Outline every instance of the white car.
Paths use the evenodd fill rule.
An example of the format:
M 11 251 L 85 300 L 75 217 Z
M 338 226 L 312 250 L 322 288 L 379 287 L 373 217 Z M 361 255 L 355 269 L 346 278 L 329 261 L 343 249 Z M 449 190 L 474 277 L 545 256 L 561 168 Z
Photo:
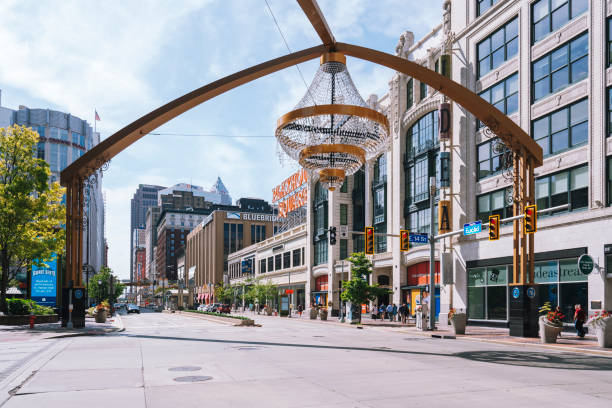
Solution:
M 206 306 L 208 305 L 202 304 L 198 306 L 197 309 L 199 311 L 206 311 Z

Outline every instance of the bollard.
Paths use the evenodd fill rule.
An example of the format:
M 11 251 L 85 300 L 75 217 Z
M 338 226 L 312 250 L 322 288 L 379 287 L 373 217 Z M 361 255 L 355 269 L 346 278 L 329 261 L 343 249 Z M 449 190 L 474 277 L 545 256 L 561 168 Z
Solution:
M 34 315 L 30 315 L 29 320 L 29 328 L 32 329 L 34 328 L 35 321 L 35 317 L 37 317 Z

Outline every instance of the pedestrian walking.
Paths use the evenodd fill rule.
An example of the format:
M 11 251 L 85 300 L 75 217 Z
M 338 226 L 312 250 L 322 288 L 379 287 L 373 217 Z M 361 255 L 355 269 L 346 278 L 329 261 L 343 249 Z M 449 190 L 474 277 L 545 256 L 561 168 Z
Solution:
M 391 304 L 389 304 L 386 309 L 386 314 L 390 322 L 393 318 L 393 305 Z
M 407 309 L 406 302 L 399 307 L 400 320 L 401 318 L 401 324 L 405 324 L 406 323 L 406 319 Z
M 398 316 L 398 309 L 396 305 L 394 303 L 393 305 L 393 309 L 392 313 L 393 313 L 392 321 L 399 321 Z
M 303 316 L 302 315 L 303 310 L 303 306 L 300 304 L 299 304 L 297 309 L 298 311 L 299 317 Z
M 574 325 L 577 333 L 577 337 L 584 338 L 585 334 L 584 327 L 583 327 L 586 320 L 586 314 L 584 310 L 581 305 L 582 304 L 576 304 L 575 306 L 574 321 Z
M 385 319 L 385 315 L 386 309 L 384 303 L 379 306 L 379 317 L 382 321 L 383 320 Z
M 376 305 L 372 304 L 371 311 L 371 316 L 373 320 L 376 320 L 378 316 L 378 307 L 377 309 Z

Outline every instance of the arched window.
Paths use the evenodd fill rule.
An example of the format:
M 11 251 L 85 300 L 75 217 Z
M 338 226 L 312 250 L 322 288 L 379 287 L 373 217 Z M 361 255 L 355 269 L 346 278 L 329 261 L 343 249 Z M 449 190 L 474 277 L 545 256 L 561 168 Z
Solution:
M 384 275 L 379 275 L 377 278 L 377 283 L 382 286 L 389 286 L 390 284 L 390 280 L 388 276 Z
M 438 119 L 438 113 L 436 109 L 424 115 L 413 124 L 408 131 L 406 137 L 406 150 L 407 154 L 413 157 L 418 154 L 432 148 L 437 145 Z

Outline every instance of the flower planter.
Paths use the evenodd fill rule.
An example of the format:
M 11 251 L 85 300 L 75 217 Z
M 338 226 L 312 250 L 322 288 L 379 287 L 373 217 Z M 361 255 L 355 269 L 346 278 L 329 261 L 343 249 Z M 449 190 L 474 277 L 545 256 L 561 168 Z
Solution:
M 596 320 L 589 324 L 590 327 L 594 328 L 597 338 L 599 347 L 606 348 L 612 347 L 612 317 L 608 317 Z
M 311 320 L 316 320 L 317 316 L 318 316 L 318 312 L 316 308 L 311 308 L 310 311 L 310 315 L 309 315 Z
M 266 307 L 265 312 L 267 316 L 272 316 L 273 310 L 272 312 L 272 308 L 267 308 Z
M 467 321 L 467 315 L 464 313 L 455 313 L 451 319 L 451 323 L 453 327 L 454 331 L 454 332 L 457 336 L 459 334 L 464 336 L 465 332 Z
M 98 323 L 105 323 L 107 318 L 107 314 L 106 310 L 103 309 L 98 311 L 95 316 L 95 322 Z
M 327 320 L 328 315 L 328 311 L 325 309 L 321 309 L 319 313 L 319 316 L 321 320 Z
M 539 319 L 539 336 L 542 343 L 556 343 L 558 335 L 562 332 L 562 327 L 555 326 L 548 323 L 545 316 L 541 316 Z

